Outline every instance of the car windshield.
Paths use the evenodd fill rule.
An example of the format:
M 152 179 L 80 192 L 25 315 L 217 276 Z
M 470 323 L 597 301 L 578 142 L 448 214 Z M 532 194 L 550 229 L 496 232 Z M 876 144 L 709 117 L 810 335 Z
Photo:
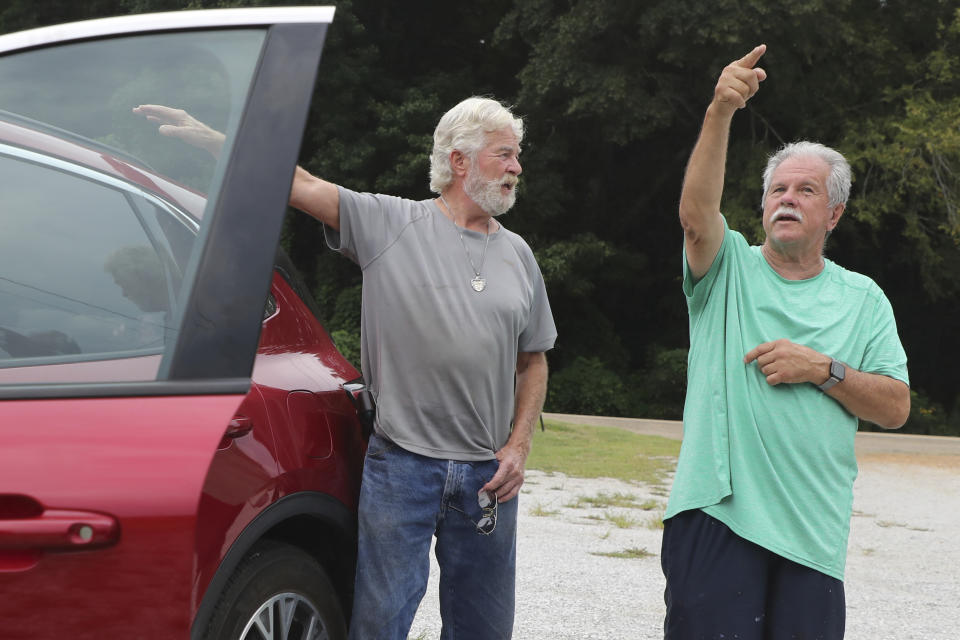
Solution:
M 155 379 L 165 349 L 173 343 L 194 259 L 204 233 L 204 211 L 214 206 L 228 155 L 264 40 L 264 31 L 257 28 L 118 37 L 36 49 L 0 56 L 0 310 L 0 384 Z M 221 136 L 216 145 L 197 145 L 170 131 L 189 118 Z M 144 110 L 140 105 L 162 105 L 167 112 Z

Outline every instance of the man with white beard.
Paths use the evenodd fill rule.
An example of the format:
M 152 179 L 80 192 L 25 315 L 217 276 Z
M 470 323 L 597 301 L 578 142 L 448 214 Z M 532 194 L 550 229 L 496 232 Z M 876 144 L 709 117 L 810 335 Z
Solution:
M 377 419 L 366 457 L 360 501 L 357 576 L 350 637 L 361 640 L 405 639 L 428 582 L 430 539 L 435 535 L 440 575 L 440 607 L 445 637 L 490 639 L 511 637 L 513 627 L 517 504 L 534 425 L 543 405 L 547 379 L 546 353 L 557 338 L 542 276 L 529 246 L 495 219 L 514 205 L 521 167 L 518 160 L 524 124 L 496 100 L 471 97 L 443 115 L 434 133 L 430 187 L 439 197 L 420 201 L 352 192 L 297 169 L 290 204 L 323 221 L 328 244 L 357 263 L 363 271 L 362 306 L 362 371 L 376 398 Z
M 420 201 L 350 191 L 296 168 L 289 203 L 323 222 L 328 245 L 357 263 L 362 270 L 361 368 L 376 402 L 376 420 L 365 460 L 359 508 L 358 559 L 350 638 L 360 640 L 405 640 L 428 582 L 430 544 L 434 535 L 440 572 L 440 608 L 444 637 L 485 640 L 511 638 L 514 618 L 516 533 L 519 494 L 534 429 L 545 398 L 547 379 L 546 351 L 552 348 L 557 335 L 541 273 L 527 242 L 494 219 L 514 206 L 521 167 L 518 161 L 524 123 L 495 99 L 470 97 L 449 110 L 435 127 L 429 186 L 439 197 Z M 159 134 L 180 139 L 218 156 L 225 137 L 182 110 L 160 105 L 140 105 L 132 110 L 159 125 Z
M 844 635 L 845 609 L 843 578 L 856 463 L 853 442 L 860 418 L 890 429 L 905 423 L 910 405 L 906 360 L 888 299 L 870 278 L 847 270 L 823 257 L 824 242 L 843 214 L 851 185 L 851 167 L 839 152 L 814 142 L 787 144 L 770 158 L 764 176 L 762 218 L 766 238 L 761 246 L 751 246 L 720 214 L 729 131 L 733 116 L 756 93 L 767 72 L 756 66 L 767 47 L 761 45 L 723 70 L 687 167 L 679 208 L 684 235 L 683 287 L 690 316 L 690 346 L 683 442 L 665 518 L 662 561 L 666 582 L 665 639 L 674 640 L 697 638 L 818 638 L 838 640 Z

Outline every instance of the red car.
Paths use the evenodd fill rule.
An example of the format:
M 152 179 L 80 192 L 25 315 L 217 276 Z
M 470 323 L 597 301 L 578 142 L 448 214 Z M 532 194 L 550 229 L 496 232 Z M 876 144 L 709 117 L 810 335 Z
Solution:
M 0 36 L 0 638 L 81 638 L 343 638 L 351 604 L 359 481 L 369 421 L 358 372 L 337 352 L 289 260 L 277 248 L 293 171 L 331 8 L 183 11 L 92 21 Z M 225 132 L 228 141 L 218 159 L 164 135 L 131 108 L 152 102 L 181 106 Z

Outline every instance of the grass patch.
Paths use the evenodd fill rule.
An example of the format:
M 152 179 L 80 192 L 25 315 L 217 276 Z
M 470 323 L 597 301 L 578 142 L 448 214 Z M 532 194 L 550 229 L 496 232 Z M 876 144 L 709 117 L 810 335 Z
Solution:
M 643 548 L 632 547 L 621 551 L 613 552 L 591 552 L 591 555 L 606 557 L 632 559 L 652 557 L 654 554 Z
M 640 523 L 639 521 L 626 515 L 611 513 L 608 512 L 603 514 L 603 519 L 618 528 L 623 529 L 628 529 L 637 527 Z
M 620 493 L 609 494 L 601 492 L 595 496 L 578 496 L 576 500 L 568 505 L 566 505 L 572 508 L 604 508 L 611 507 L 634 508 L 643 508 L 641 504 L 638 504 L 638 499 L 635 495 Z
M 528 513 L 532 516 L 541 517 L 546 517 L 556 515 L 561 512 L 558 510 L 554 510 L 548 509 L 542 505 L 543 504 L 538 503 L 531 508 Z
M 660 484 L 675 467 L 680 447 L 679 441 L 661 437 L 641 435 L 614 427 L 593 426 L 547 421 L 545 431 L 535 431 L 532 449 L 527 461 L 527 467 L 549 473 L 561 472 L 573 477 L 592 478 L 608 477 L 631 482 L 650 484 Z
M 663 516 L 665 511 L 662 507 L 653 519 L 647 521 L 646 527 L 653 530 L 663 530 L 664 528 Z

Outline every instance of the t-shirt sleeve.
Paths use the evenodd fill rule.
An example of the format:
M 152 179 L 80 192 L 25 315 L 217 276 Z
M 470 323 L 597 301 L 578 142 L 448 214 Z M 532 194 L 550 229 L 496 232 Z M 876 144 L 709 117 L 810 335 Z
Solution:
M 338 186 L 340 231 L 324 226 L 325 239 L 329 247 L 341 253 L 364 268 L 386 249 L 400 234 L 405 226 L 410 222 L 413 211 L 402 198 L 380 194 L 360 193 Z
M 518 341 L 518 352 L 544 352 L 550 350 L 554 345 L 557 335 L 557 331 L 547 295 L 544 279 L 531 250 L 525 245 L 525 260 L 528 264 L 527 270 L 531 277 L 532 295 L 531 308 L 527 325 L 520 334 Z
M 874 320 L 872 335 L 866 347 L 860 369 L 865 372 L 883 375 L 899 380 L 909 385 L 906 354 L 898 335 L 893 309 L 889 301 L 880 289 L 876 286 L 876 307 L 872 316 Z

